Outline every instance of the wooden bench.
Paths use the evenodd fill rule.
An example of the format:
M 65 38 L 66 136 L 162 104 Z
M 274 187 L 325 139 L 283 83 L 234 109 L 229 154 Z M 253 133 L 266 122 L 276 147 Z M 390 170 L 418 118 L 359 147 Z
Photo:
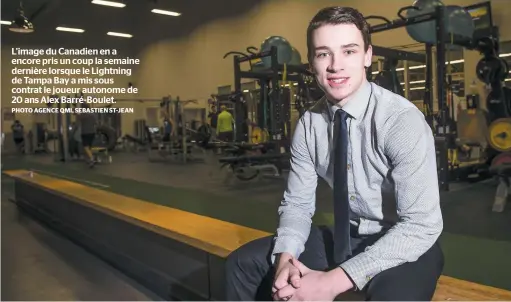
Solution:
M 218 262 L 214 259 L 223 259 L 240 246 L 255 239 L 270 235 L 269 233 L 195 214 L 116 194 L 75 183 L 23 170 L 4 172 L 15 179 L 15 185 L 21 187 L 16 190 L 16 198 L 18 202 L 30 203 L 29 196 L 23 195 L 28 191 L 26 186 L 33 188 L 38 188 L 45 192 L 56 194 L 81 205 L 136 226 L 150 232 L 156 233 L 164 237 L 184 244 L 207 254 L 209 259 L 206 261 L 208 278 L 207 293 L 201 292 L 202 298 L 215 299 L 223 299 L 220 293 L 222 285 L 220 281 L 216 281 L 212 274 L 218 279 L 222 272 L 222 261 Z M 434 300 L 464 300 L 468 301 L 511 300 L 511 292 L 450 277 L 442 276 L 439 281 Z M 152 239 L 144 244 L 160 244 L 167 247 L 163 252 L 173 253 L 183 247 L 174 247 L 170 248 L 157 240 Z M 132 231 L 125 240 L 132 241 L 139 241 L 138 233 Z M 147 250 L 146 254 L 142 253 L 143 257 L 151 258 L 150 251 L 155 248 L 146 246 Z M 45 200 L 39 203 L 38 207 L 49 207 L 47 199 L 41 198 Z M 66 210 L 62 216 L 72 213 L 69 207 L 73 204 L 66 203 Z M 109 230 L 104 228 L 101 232 L 96 232 L 96 236 L 102 235 Z M 180 251 L 188 256 L 194 252 L 188 251 Z M 183 255 L 178 255 L 181 262 L 186 260 Z M 143 283 L 150 287 L 155 281 Z M 79 215 L 88 215 L 85 210 Z M 63 199 L 57 203 L 64 204 Z M 134 259 L 140 261 L 149 259 Z M 132 276 L 137 274 L 130 271 Z M 108 241 L 115 241 L 113 237 Z M 200 269 L 195 266 L 196 272 Z M 133 253 L 129 257 L 135 257 Z M 58 204 L 52 207 L 57 208 Z M 202 259 L 200 255 L 197 259 Z

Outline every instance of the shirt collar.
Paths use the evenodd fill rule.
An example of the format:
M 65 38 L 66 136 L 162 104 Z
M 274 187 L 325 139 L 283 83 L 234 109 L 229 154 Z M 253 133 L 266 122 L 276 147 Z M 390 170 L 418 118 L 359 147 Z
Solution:
M 372 87 L 370 82 L 365 81 L 357 91 L 350 98 L 342 108 L 349 116 L 355 119 L 359 119 L 364 113 L 370 98 L 372 91 Z M 331 102 L 327 101 L 329 105 L 331 117 L 333 121 L 333 119 L 336 111 L 342 107 L 336 104 L 332 104 Z

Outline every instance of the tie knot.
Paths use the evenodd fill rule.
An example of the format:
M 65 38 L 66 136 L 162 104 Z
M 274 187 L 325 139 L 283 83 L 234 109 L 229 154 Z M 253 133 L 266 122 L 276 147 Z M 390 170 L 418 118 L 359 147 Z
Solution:
M 345 111 L 341 109 L 338 109 L 335 113 L 335 117 L 336 121 L 338 119 L 341 121 L 347 120 L 348 116 L 348 113 Z

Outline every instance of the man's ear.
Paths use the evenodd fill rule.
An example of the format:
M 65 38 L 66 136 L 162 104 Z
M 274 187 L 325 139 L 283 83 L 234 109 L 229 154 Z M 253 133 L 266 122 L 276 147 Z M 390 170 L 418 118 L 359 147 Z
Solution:
M 369 45 L 368 49 L 365 53 L 364 62 L 364 66 L 367 68 L 371 66 L 372 64 L 372 47 L 373 46 Z

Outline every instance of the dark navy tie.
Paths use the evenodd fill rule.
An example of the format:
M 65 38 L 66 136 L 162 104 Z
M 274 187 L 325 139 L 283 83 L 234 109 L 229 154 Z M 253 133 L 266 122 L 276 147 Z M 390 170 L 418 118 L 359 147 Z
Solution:
M 334 229 L 334 261 L 338 264 L 344 261 L 351 255 L 350 236 L 350 225 L 349 218 L 350 209 L 348 193 L 348 168 L 347 164 L 348 154 L 348 131 L 347 122 L 348 114 L 344 111 L 340 109 L 336 111 L 334 121 L 335 121 L 334 138 L 335 147 L 334 150 L 334 177 L 333 181 L 334 191 L 334 217 L 335 222 Z

